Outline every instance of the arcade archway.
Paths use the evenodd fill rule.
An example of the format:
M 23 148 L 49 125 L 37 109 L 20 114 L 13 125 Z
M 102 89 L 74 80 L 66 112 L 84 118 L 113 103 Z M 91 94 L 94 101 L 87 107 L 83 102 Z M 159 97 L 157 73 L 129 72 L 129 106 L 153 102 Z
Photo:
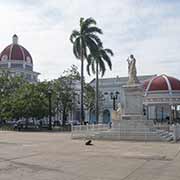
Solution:
M 110 111 L 107 109 L 103 111 L 103 123 L 107 124 L 110 123 Z

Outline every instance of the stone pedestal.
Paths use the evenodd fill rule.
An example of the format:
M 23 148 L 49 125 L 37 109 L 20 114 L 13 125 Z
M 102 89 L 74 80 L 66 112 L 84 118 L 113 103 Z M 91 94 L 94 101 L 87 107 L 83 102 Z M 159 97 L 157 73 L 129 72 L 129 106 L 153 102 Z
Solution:
M 144 91 L 142 85 L 138 84 L 135 84 L 131 85 L 124 85 L 123 87 L 122 98 L 123 96 L 122 103 L 122 120 L 143 120 L 144 116 L 143 115 L 143 97 Z
M 112 128 L 115 128 L 120 126 L 121 114 L 120 112 L 116 111 L 112 111 Z

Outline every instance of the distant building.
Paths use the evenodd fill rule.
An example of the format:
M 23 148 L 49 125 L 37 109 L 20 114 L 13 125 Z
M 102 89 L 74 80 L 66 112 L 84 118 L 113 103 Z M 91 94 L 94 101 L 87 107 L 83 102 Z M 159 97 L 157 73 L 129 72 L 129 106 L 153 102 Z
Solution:
M 128 78 L 129 77 L 121 77 L 117 76 L 116 78 L 109 78 L 99 79 L 99 90 L 100 92 L 103 96 L 100 101 L 100 104 L 102 104 L 99 109 L 99 123 L 109 123 L 111 120 L 111 116 L 113 109 L 113 107 L 114 105 L 116 110 L 119 102 L 120 103 L 121 103 L 122 93 L 122 86 L 127 84 Z M 147 75 L 145 76 L 138 76 L 139 81 L 142 83 L 146 80 L 155 76 L 157 75 Z M 90 123 L 96 123 L 95 112 L 91 112 L 91 115 L 89 112 L 89 118 L 87 117 Z M 90 82 L 90 85 L 95 88 L 95 79 Z
M 144 109 L 144 113 L 147 118 L 153 120 L 162 122 L 166 121 L 171 122 L 180 121 L 180 80 L 166 75 L 148 75 L 144 76 L 137 76 L 140 82 L 144 88 L 144 103 L 143 101 Z M 32 83 L 38 82 L 38 77 L 39 73 L 33 70 L 33 60 L 31 54 L 22 46 L 18 42 L 18 36 L 13 34 L 12 44 L 8 45 L 0 54 L 0 74 L 4 71 L 9 72 L 11 76 L 22 76 L 28 81 Z M 113 109 L 117 109 L 119 104 L 122 100 L 122 86 L 127 84 L 128 77 L 121 77 L 117 76 L 116 78 L 109 78 L 99 79 L 99 89 L 101 96 L 99 100 L 99 123 L 107 123 L 111 122 L 111 117 Z M 67 118 L 69 122 L 75 121 L 80 121 L 80 81 L 74 81 L 72 85 L 76 93 L 76 97 L 73 103 L 74 105 L 73 109 L 69 113 Z M 94 110 L 90 111 L 90 112 L 85 109 L 85 120 L 91 123 L 96 123 L 96 119 Z M 62 120 L 62 113 L 57 113 L 53 119 L 54 120 Z M 95 88 L 95 79 L 90 82 L 91 86 Z
M 176 122 L 180 122 L 180 80 L 177 79 L 163 74 L 164 75 L 156 76 L 144 82 L 143 84 L 145 92 L 144 97 L 144 106 L 146 107 L 146 111 L 147 119 L 151 119 L 160 122 L 168 121 L 170 123 Z
M 13 35 L 12 40 L 12 44 L 8 45 L 0 54 L 0 70 L 1 74 L 3 71 L 9 72 L 11 76 L 22 76 L 28 81 L 33 83 L 38 81 L 38 77 L 39 73 L 33 71 L 33 60 L 31 55 L 28 51 L 27 49 L 26 49 L 18 43 L 18 37 L 17 35 Z
M 146 76 L 137 76 L 140 82 L 144 88 L 144 103 L 143 101 L 144 109 L 144 113 L 147 118 L 153 120 L 162 122 L 167 121 L 171 122 L 176 121 L 180 121 L 180 80 L 176 79 L 176 78 L 165 75 L 159 75 L 161 76 L 153 75 Z M 99 90 L 103 96 L 100 101 L 99 114 L 99 123 L 110 123 L 111 119 L 113 108 L 117 109 L 119 103 L 121 103 L 122 97 L 122 86 L 128 83 L 128 77 L 118 77 L 114 78 L 99 79 Z M 91 123 L 96 123 L 95 112 L 90 112 L 86 118 Z M 95 79 L 90 82 L 91 86 L 95 87 Z

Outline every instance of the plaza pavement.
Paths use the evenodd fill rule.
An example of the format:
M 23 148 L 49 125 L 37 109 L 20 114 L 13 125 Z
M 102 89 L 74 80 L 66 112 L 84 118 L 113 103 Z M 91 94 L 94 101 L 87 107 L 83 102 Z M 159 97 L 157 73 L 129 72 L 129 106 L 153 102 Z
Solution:
M 93 141 L 94 145 L 92 146 L 84 146 L 84 140 L 70 140 L 70 134 L 66 133 L 56 133 L 6 132 L 0 132 L 0 180 L 180 180 L 180 144 L 171 143 L 143 142 L 138 142 L 122 141 L 118 142 L 106 141 Z

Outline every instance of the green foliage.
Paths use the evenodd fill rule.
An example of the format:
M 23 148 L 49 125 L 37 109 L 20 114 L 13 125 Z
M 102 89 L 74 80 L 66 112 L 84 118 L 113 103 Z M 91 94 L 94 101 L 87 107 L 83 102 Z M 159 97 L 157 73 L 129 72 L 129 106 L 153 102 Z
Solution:
M 101 72 L 101 74 L 103 77 L 106 70 L 105 62 L 107 64 L 111 71 L 112 67 L 112 65 L 111 61 L 110 56 L 113 56 L 113 53 L 111 49 L 104 49 L 101 47 L 99 47 L 98 52 L 95 56 L 91 55 L 92 54 L 88 55 L 87 61 L 88 59 L 87 70 L 87 71 L 90 76 L 90 68 L 91 66 L 92 73 L 95 74 Z M 99 71 L 100 72 L 96 72 L 95 68 L 96 64 L 99 68 L 98 67 Z
M 47 83 L 44 82 L 35 84 L 31 84 L 25 81 L 22 77 L 17 77 L 19 76 L 13 77 L 11 76 L 7 73 L 3 73 L 0 78 L 0 119 L 3 120 L 8 120 L 24 118 L 40 118 L 44 117 L 48 115 L 48 110 L 47 93 L 45 93 L 45 89 L 47 89 Z
M 48 107 L 47 88 L 47 83 L 42 82 L 42 83 L 33 84 L 27 83 L 25 84 L 13 94 L 12 103 L 13 118 L 17 118 L 16 119 L 24 117 L 25 118 L 35 118 L 40 119 L 40 118 L 48 116 Z
M 0 120 L 8 120 L 25 118 L 27 119 L 32 118 L 36 119 L 40 119 L 49 115 L 49 111 L 48 90 L 51 86 L 52 93 L 51 97 L 52 103 L 52 115 L 58 112 L 63 113 L 64 125 L 67 118 L 68 113 L 75 107 L 75 96 L 76 94 L 74 88 L 74 83 L 80 80 L 80 76 L 76 66 L 72 65 L 69 69 L 65 70 L 62 76 L 55 80 L 49 82 L 45 81 L 36 83 L 37 84 L 32 84 L 26 81 L 21 77 L 12 77 L 7 73 L 3 73 L 0 77 Z
M 12 108 L 12 98 L 16 90 L 20 89 L 22 85 L 26 83 L 25 80 L 20 77 L 13 77 L 8 75 L 10 74 L 6 73 L 2 73 L 0 79 L 0 117 L 1 121 L 3 118 L 4 120 L 11 119 L 13 115 Z
M 94 56 L 96 56 L 97 53 L 98 55 L 98 47 L 102 47 L 102 43 L 99 37 L 97 36 L 100 34 L 102 34 L 102 30 L 96 26 L 96 22 L 93 18 L 89 18 L 85 19 L 84 18 L 80 18 L 80 27 L 79 31 L 77 30 L 73 30 L 70 36 L 70 40 L 73 45 L 73 52 L 76 58 L 81 60 L 81 103 L 81 123 L 84 123 L 84 102 L 83 98 L 84 90 L 84 66 L 84 59 L 87 59 L 88 55 L 88 53 Z
M 75 84 L 80 78 L 79 72 L 77 71 L 77 67 L 73 65 L 71 68 L 64 71 L 63 75 L 57 79 L 53 81 L 53 100 L 54 103 L 53 104 L 55 112 L 56 113 L 60 112 L 63 116 L 63 125 L 64 125 L 67 119 L 68 113 L 76 106 L 75 99 L 76 94 L 75 89 Z
M 63 76 L 64 76 L 72 80 L 80 80 L 80 73 L 78 71 L 78 67 L 74 65 L 72 65 L 72 66 L 63 72 Z
M 102 34 L 102 30 L 96 26 L 96 22 L 93 18 L 89 18 L 85 19 L 84 18 L 80 18 L 80 30 L 73 30 L 70 36 L 70 40 L 73 44 L 73 52 L 76 58 L 82 60 L 82 58 L 87 58 L 87 54 L 89 50 L 90 54 L 94 54 L 96 53 L 99 46 L 103 47 L 102 46 L 102 43 L 97 34 Z
M 88 84 L 87 84 L 84 86 L 85 90 L 84 99 L 85 105 L 87 110 L 91 111 L 95 110 L 95 91 L 93 87 Z

